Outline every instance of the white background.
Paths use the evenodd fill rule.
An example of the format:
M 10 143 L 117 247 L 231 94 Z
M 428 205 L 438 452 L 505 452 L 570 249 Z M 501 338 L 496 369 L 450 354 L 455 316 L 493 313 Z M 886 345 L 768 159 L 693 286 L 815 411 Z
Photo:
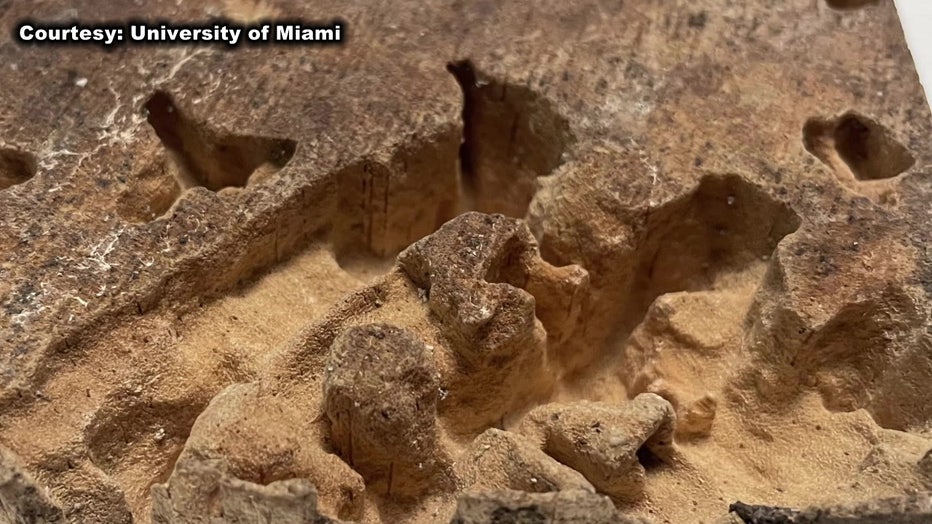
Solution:
M 927 101 L 932 105 L 932 52 L 932 0 L 895 0 L 905 35 L 926 94 Z

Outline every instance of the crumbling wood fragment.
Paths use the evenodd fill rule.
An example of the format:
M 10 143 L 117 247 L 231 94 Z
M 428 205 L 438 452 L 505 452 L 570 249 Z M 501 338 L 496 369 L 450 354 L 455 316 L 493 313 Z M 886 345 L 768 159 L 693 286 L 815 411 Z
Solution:
M 788 508 L 744 504 L 739 501 L 729 506 L 729 511 L 739 517 L 747 524 L 925 524 L 932 522 L 932 492 L 922 492 L 909 495 L 876 499 L 863 502 L 820 507 L 810 507 L 799 511 Z
M 799 511 L 788 508 L 745 504 L 739 501 L 729 505 L 729 511 L 736 514 L 747 524 L 796 524 Z

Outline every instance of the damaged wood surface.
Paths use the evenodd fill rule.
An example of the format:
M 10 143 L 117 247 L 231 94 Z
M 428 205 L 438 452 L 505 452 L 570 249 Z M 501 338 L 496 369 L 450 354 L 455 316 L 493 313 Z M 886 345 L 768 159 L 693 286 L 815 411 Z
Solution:
M 0 515 L 12 521 L 121 522 L 479 522 L 494 514 L 534 522 L 577 522 L 587 514 L 609 521 L 695 522 L 729 518 L 726 500 L 798 508 L 915 498 L 930 489 L 932 358 L 931 150 L 927 145 L 932 121 L 891 1 L 588 0 L 580 2 L 302 2 L 286 0 L 228 0 L 211 2 L 119 2 L 125 20 L 346 20 L 347 40 L 341 46 L 123 46 L 113 49 L 21 45 L 8 32 L 0 37 L 0 476 Z M 24 19 L 104 23 L 114 15 L 111 2 L 53 0 L 0 6 L 5 28 Z M 904 502 L 890 515 L 925 519 L 929 507 Z

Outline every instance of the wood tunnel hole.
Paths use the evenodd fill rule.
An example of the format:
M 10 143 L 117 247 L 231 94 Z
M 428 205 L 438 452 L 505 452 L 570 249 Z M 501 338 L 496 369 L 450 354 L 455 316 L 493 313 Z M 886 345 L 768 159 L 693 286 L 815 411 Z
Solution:
M 647 446 L 641 446 L 636 452 L 636 456 L 640 464 L 648 471 L 656 470 L 662 468 L 668 464 L 665 461 L 652 452 Z
M 880 180 L 895 177 L 913 167 L 915 159 L 906 148 L 896 140 L 891 131 L 878 122 L 855 112 L 850 111 L 838 117 L 829 119 L 811 117 L 803 127 L 803 139 L 805 148 L 829 167 L 838 175 L 862 181 Z
M 475 134 L 475 122 L 468 116 L 470 111 L 475 105 L 475 91 L 471 86 L 476 86 L 478 82 L 475 70 L 470 61 L 461 61 L 447 63 L 447 71 L 452 74 L 462 89 L 463 97 L 462 119 L 464 139 L 460 146 L 459 153 L 461 174 L 464 192 L 475 193 L 475 186 L 474 175 L 475 169 L 471 144 L 467 139 Z
M 619 324 L 625 337 L 643 320 L 655 299 L 663 294 L 681 291 L 698 291 L 716 289 L 724 275 L 743 273 L 746 269 L 763 264 L 762 260 L 770 256 L 780 241 L 799 227 L 800 219 L 792 208 L 738 175 L 706 175 L 694 191 L 653 211 L 647 220 L 645 234 L 639 246 L 635 272 L 622 302 L 625 312 Z
M 912 167 L 916 163 L 908 150 L 890 137 L 890 133 L 877 123 L 853 113 L 848 113 L 842 117 L 834 132 L 835 145 L 840 157 L 845 161 L 859 180 L 873 180 L 894 177 Z
M 261 173 L 263 177 L 280 170 L 290 161 L 296 150 L 297 143 L 292 140 L 262 136 L 240 135 L 215 131 L 204 124 L 192 121 L 177 105 L 171 95 L 163 91 L 156 91 L 144 105 L 148 121 L 165 147 L 171 154 L 177 165 L 180 184 L 184 190 L 198 185 L 215 192 L 227 187 L 245 187 L 251 178 Z
M 462 192 L 462 211 L 474 210 L 486 213 L 500 213 L 523 219 L 538 188 L 536 178 L 548 175 L 560 165 L 572 139 L 568 122 L 549 100 L 526 86 L 498 80 L 483 73 L 468 59 L 449 63 L 447 68 L 459 85 L 463 94 L 463 136 L 459 154 Z
M 363 278 L 383 273 L 400 250 L 433 232 L 449 219 L 468 211 L 503 214 L 523 218 L 538 188 L 537 178 L 548 175 L 560 165 L 572 139 L 568 123 L 549 100 L 527 87 L 496 80 L 483 73 L 467 59 L 446 64 L 446 68 L 456 81 L 462 93 L 461 125 L 450 134 L 448 129 L 429 137 L 421 137 L 402 145 L 390 158 L 367 158 L 344 168 L 337 177 L 337 200 L 331 238 L 337 262 L 342 268 Z
M 16 149 L 4 147 L 0 149 L 0 190 L 6 189 L 13 186 L 27 181 L 35 175 L 37 170 L 37 162 L 34 156 L 30 154 Z

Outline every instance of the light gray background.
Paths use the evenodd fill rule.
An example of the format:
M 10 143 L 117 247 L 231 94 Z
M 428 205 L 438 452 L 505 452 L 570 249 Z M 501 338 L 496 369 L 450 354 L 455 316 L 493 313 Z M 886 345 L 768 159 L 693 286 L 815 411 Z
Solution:
M 932 0 L 895 0 L 904 32 L 926 94 L 927 102 L 932 101 L 932 53 Z

